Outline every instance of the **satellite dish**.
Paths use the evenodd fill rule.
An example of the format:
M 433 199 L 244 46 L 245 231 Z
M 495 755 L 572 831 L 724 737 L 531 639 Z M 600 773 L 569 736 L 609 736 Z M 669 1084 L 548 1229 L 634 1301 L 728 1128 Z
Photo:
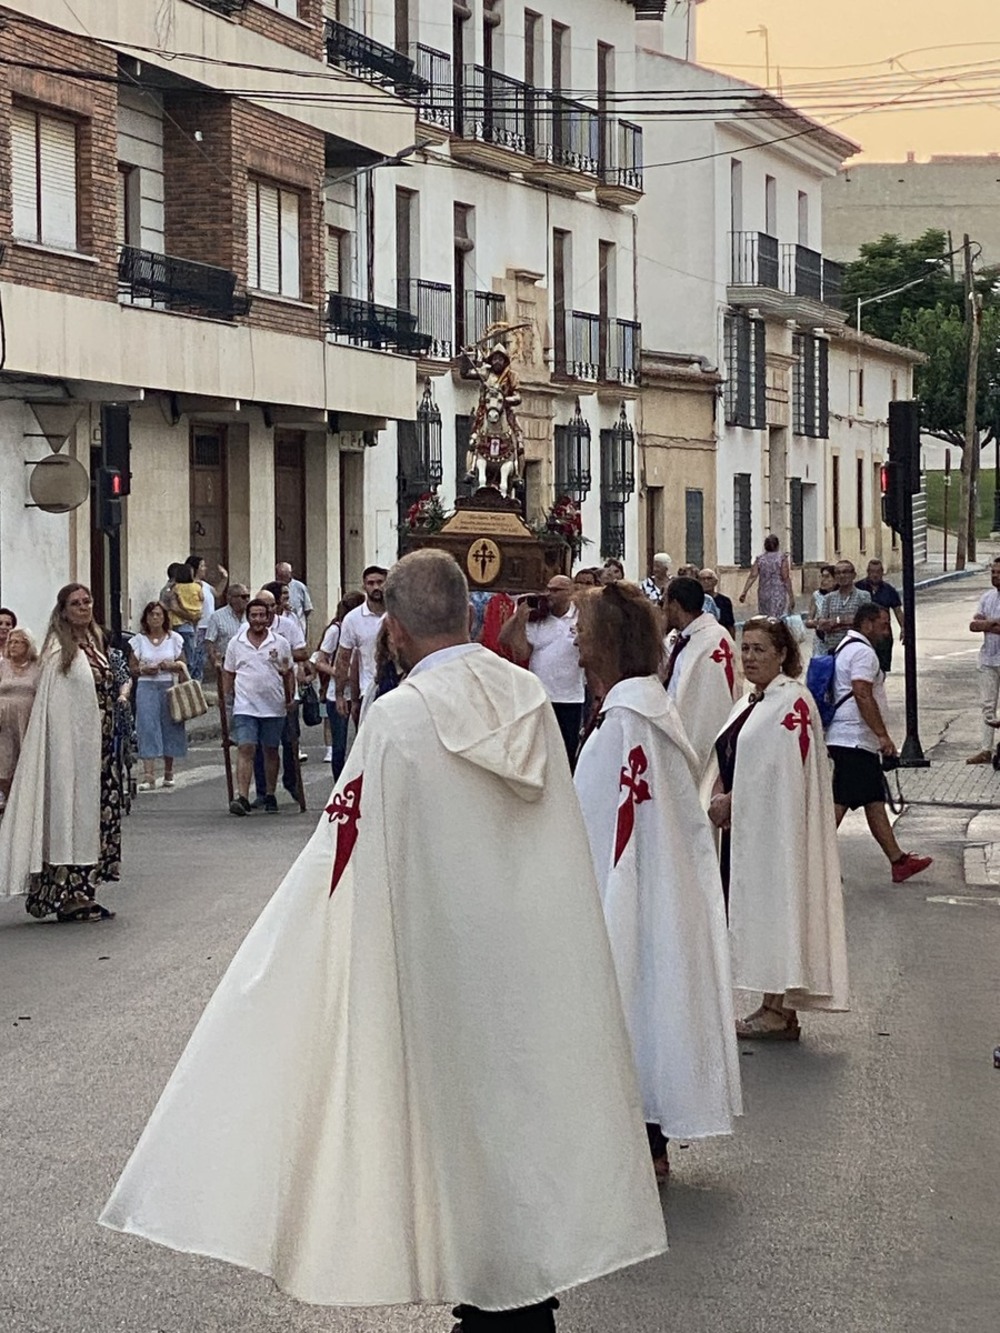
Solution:
M 61 454 L 54 454 L 39 461 L 30 474 L 29 489 L 34 504 L 45 512 L 59 514 L 69 512 L 77 508 L 90 496 L 90 478 L 87 470 L 76 458 Z

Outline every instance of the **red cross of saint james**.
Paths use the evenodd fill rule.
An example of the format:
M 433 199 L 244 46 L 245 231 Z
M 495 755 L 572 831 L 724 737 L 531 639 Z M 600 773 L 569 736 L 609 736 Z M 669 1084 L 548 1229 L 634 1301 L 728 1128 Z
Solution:
M 800 698 L 796 701 L 791 710 L 784 718 L 781 725 L 790 731 L 798 731 L 799 746 L 803 764 L 805 764 L 810 749 L 810 730 L 812 726 L 812 721 L 808 705 L 805 700 Z
M 330 897 L 334 893 L 349 861 L 358 837 L 358 830 L 363 774 L 359 775 L 345 785 L 340 793 L 335 794 L 330 805 L 325 809 L 330 821 L 338 824 L 336 850 L 330 890 Z
M 711 655 L 711 659 L 718 663 L 723 664 L 730 693 L 732 693 L 735 684 L 734 661 L 734 655 L 728 636 L 724 636 L 716 649 Z
M 640 776 L 648 770 L 648 760 L 642 747 L 637 745 L 628 755 L 628 768 L 622 767 L 620 774 L 620 791 L 626 792 L 625 800 L 618 809 L 615 846 L 614 866 L 616 866 L 628 845 L 634 828 L 635 814 L 635 807 L 652 799 L 652 795 L 648 782 Z

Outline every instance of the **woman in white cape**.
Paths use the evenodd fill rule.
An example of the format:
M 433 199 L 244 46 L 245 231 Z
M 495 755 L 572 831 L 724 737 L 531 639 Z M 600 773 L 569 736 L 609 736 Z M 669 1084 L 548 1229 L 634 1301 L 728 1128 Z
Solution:
M 577 637 L 581 662 L 603 702 L 597 722 L 582 750 L 575 773 L 637 1069 L 654 1166 L 659 1176 L 667 1175 L 666 1138 L 692 1139 L 732 1133 L 732 1117 L 741 1113 L 740 1073 L 733 1025 L 729 951 L 721 883 L 710 825 L 700 804 L 696 777 L 702 767 L 684 732 L 677 709 L 659 681 L 660 632 L 654 608 L 639 588 L 619 582 L 580 595 Z
M 841 878 L 829 765 L 820 718 L 811 695 L 796 678 L 802 670 L 800 652 L 787 626 L 779 619 L 759 616 L 746 621 L 741 646 L 743 671 L 753 691 L 737 703 L 716 744 L 717 770 L 709 810 L 710 819 L 723 833 L 723 878 L 727 891 L 735 987 L 764 993 L 761 1006 L 736 1025 L 741 1039 L 799 1040 L 798 1009 L 847 1010 L 847 964 Z

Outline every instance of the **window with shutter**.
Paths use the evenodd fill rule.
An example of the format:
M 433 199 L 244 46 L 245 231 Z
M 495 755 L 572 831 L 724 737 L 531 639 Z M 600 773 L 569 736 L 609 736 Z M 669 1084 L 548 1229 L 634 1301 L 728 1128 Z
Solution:
M 342 234 L 337 228 L 327 228 L 326 266 L 325 278 L 327 292 L 335 292 L 339 293 L 342 289 L 341 276 L 342 249 Z
M 300 250 L 299 221 L 299 199 L 297 194 L 284 190 L 278 190 L 280 222 L 279 243 L 280 275 L 279 280 L 279 290 L 282 295 L 298 299 L 301 293 L 299 260 Z
M 13 228 L 15 237 L 74 251 L 78 246 L 77 226 L 77 130 L 74 122 L 24 107 L 14 106 L 12 110 L 12 170 Z
M 248 185 L 247 210 L 248 256 L 248 282 L 251 287 L 263 291 L 297 298 L 301 295 L 300 270 L 299 200 L 296 193 L 263 182 L 251 181 Z

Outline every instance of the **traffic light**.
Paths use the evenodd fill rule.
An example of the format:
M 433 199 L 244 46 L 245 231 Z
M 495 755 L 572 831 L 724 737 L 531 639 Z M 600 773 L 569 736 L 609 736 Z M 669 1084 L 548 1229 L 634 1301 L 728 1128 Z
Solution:
M 122 519 L 122 475 L 118 468 L 103 466 L 98 469 L 97 482 L 98 525 L 103 532 L 114 532 L 120 527 Z
M 891 460 L 882 464 L 881 469 L 882 515 L 883 522 L 901 534 L 905 533 L 911 508 L 906 485 L 906 471 L 901 463 Z
M 921 490 L 920 463 L 920 403 L 916 400 L 898 400 L 889 403 L 889 443 L 888 456 L 890 463 L 898 465 L 902 472 L 903 479 L 901 483 L 906 493 L 915 494 Z

